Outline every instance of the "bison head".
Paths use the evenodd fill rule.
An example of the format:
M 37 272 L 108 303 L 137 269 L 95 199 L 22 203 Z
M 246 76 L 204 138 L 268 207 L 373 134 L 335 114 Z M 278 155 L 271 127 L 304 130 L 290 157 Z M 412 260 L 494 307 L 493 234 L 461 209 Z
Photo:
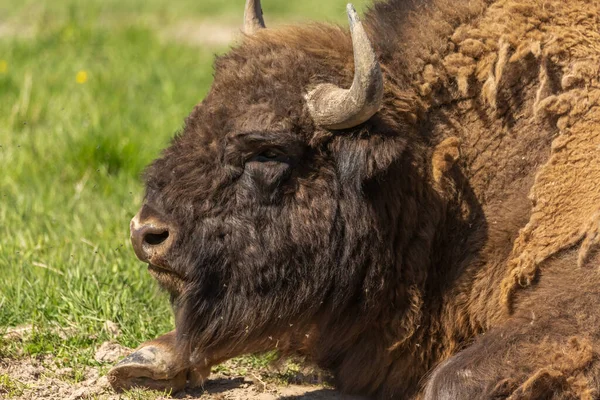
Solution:
M 214 82 L 208 95 L 187 118 L 184 129 L 145 173 L 147 188 L 144 204 L 132 222 L 132 241 L 138 257 L 149 264 L 150 273 L 172 294 L 179 342 L 207 360 L 220 360 L 242 353 L 268 350 L 301 351 L 311 346 L 333 346 L 324 338 L 337 328 L 337 344 L 360 333 L 359 326 L 405 301 L 404 291 L 388 282 L 410 281 L 402 270 L 396 249 L 404 250 L 404 258 L 423 249 L 421 240 L 412 234 L 420 223 L 416 212 L 417 196 L 424 196 L 415 176 L 424 173 L 407 150 L 406 132 L 414 130 L 406 116 L 385 87 L 375 51 L 354 9 L 349 4 L 350 35 L 340 27 L 320 25 L 265 30 L 259 4 L 248 0 L 243 42 L 216 60 Z

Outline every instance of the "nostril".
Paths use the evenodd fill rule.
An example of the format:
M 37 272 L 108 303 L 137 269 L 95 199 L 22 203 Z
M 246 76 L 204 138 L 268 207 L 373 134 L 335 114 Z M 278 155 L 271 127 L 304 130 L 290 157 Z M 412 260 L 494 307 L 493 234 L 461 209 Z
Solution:
M 144 237 L 143 239 L 144 243 L 154 246 L 159 245 L 165 241 L 169 236 L 169 232 L 166 230 L 160 233 L 147 233 Z

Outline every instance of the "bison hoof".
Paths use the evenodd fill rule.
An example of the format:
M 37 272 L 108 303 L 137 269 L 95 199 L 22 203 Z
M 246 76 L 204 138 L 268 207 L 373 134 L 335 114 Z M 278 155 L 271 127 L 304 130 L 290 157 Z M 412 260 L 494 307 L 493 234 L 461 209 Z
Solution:
M 155 345 L 150 345 L 137 350 L 122 360 L 108 372 L 108 379 L 112 386 L 117 391 L 121 391 L 130 389 L 134 387 L 141 387 L 154 390 L 167 391 L 174 393 L 183 389 L 187 386 L 189 369 L 176 355 L 167 348 Z M 195 377 L 190 377 L 195 383 L 204 381 Z

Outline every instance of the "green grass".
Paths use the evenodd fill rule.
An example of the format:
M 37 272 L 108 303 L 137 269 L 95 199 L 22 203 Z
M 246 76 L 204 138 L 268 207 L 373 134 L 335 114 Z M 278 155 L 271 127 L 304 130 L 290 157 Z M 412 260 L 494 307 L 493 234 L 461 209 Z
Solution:
M 0 76 L 0 293 L 0 334 L 11 327 L 32 324 L 35 332 L 23 342 L 0 339 L 0 358 L 53 354 L 60 366 L 98 365 L 93 359 L 94 346 L 111 337 L 102 327 L 107 319 L 118 323 L 123 334 L 117 340 L 131 347 L 172 329 L 173 322 L 166 295 L 160 292 L 129 246 L 128 224 L 142 200 L 141 171 L 168 143 L 194 105 L 200 101 L 211 83 L 213 54 L 225 48 L 190 47 L 161 36 L 161 21 L 172 24 L 191 19 L 232 22 L 241 19 L 243 1 L 201 0 L 79 0 L 0 0 Z M 264 0 L 266 17 L 283 21 L 311 18 L 344 22 L 344 0 L 298 2 Z M 0 386 L 18 390 L 7 378 L 0 377 Z
M 0 108 L 9 111 L 0 116 L 0 163 L 3 167 L 0 189 L 2 206 L 0 210 L 0 266 L 3 276 L 0 292 L 0 327 L 30 323 L 41 325 L 53 322 L 78 329 L 84 334 L 99 331 L 105 320 L 112 320 L 122 326 L 124 343 L 130 345 L 169 329 L 171 324 L 167 302 L 155 287 L 142 264 L 136 261 L 128 245 L 128 221 L 141 201 L 142 189 L 138 178 L 142 169 L 167 143 L 172 133 L 180 127 L 185 114 L 200 99 L 211 81 L 211 53 L 174 44 L 161 44 L 149 30 L 134 28 L 113 32 L 92 31 L 74 21 L 35 40 L 5 40 L 0 42 L 0 52 L 7 61 L 7 72 L 0 76 Z M 78 71 L 86 71 L 88 78 L 83 84 L 75 82 Z
M 17 380 L 12 378 L 6 374 L 0 374 L 0 395 L 5 396 L 7 398 L 11 398 L 18 397 L 22 395 L 26 387 L 23 383 Z

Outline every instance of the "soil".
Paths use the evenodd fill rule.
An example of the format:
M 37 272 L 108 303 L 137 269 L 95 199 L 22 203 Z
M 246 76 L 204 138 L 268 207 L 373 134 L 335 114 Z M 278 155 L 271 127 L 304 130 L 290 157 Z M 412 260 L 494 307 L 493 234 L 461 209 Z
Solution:
M 79 371 L 75 371 L 71 368 L 57 368 L 52 356 L 37 358 L 27 357 L 15 359 L 0 359 L 0 399 L 17 399 L 32 400 L 36 399 L 61 400 L 100 399 L 104 400 L 133 399 L 170 399 L 237 400 L 273 400 L 277 399 L 296 400 L 328 400 L 339 399 L 358 400 L 362 398 L 342 395 L 324 385 L 306 384 L 290 384 L 265 377 L 265 371 L 246 368 L 244 376 L 237 375 L 235 363 L 229 369 L 227 363 L 223 369 L 227 372 L 214 374 L 203 388 L 194 389 L 168 396 L 152 393 L 145 393 L 140 389 L 128 396 L 119 395 L 113 391 L 104 375 L 109 367 L 132 350 L 113 342 L 107 342 L 98 347 L 94 358 L 99 362 L 105 364 L 106 368 L 84 367 Z
M 73 373 L 72 369 L 66 368 L 59 370 L 52 370 L 49 366 L 53 362 L 49 359 L 40 360 L 29 358 L 17 360 L 6 360 L 0 361 L 0 375 L 8 375 L 12 383 L 9 388 L 0 383 L 0 399 L 16 399 L 33 400 L 37 399 L 58 400 L 75 400 L 92 398 L 106 400 L 116 400 L 124 398 L 112 390 L 105 376 L 101 376 L 99 370 L 95 368 L 87 368 L 84 373 L 85 379 L 77 383 L 72 380 Z M 196 389 L 178 393 L 170 397 L 166 396 L 147 396 L 153 399 L 166 399 L 170 398 L 181 399 L 248 400 L 273 400 L 277 399 L 296 400 L 311 400 L 360 399 L 357 397 L 343 396 L 333 390 L 321 386 L 265 383 L 258 378 L 236 377 L 230 377 L 222 375 L 216 375 L 209 380 L 202 389 Z M 143 398 L 141 391 L 136 391 L 137 396 L 130 396 L 136 398 Z

